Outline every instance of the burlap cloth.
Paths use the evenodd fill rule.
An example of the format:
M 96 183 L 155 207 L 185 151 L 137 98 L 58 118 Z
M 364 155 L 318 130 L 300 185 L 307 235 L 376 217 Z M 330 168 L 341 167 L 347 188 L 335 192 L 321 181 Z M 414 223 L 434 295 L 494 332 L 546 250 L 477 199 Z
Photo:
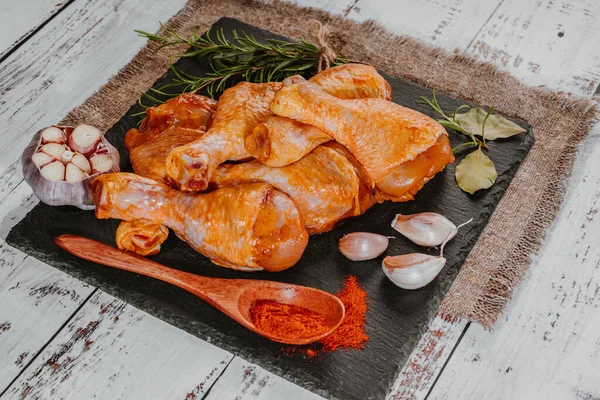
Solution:
M 531 257 L 540 247 L 546 231 L 554 220 L 564 196 L 566 181 L 572 169 L 578 144 L 585 138 L 596 118 L 596 107 L 592 101 L 540 88 L 527 87 L 509 74 L 498 71 L 494 66 L 423 44 L 409 38 L 395 36 L 373 22 L 357 23 L 316 9 L 304 8 L 282 2 L 261 2 L 226 0 L 190 0 L 180 13 L 169 22 L 182 33 L 204 32 L 221 17 L 228 16 L 291 38 L 309 38 L 309 18 L 318 19 L 328 28 L 328 42 L 338 55 L 369 63 L 390 74 L 405 78 L 482 106 L 495 106 L 497 112 L 528 121 L 534 128 L 535 144 L 513 180 L 440 307 L 442 315 L 465 317 L 489 327 L 497 320 L 513 291 L 531 265 Z M 133 60 L 96 93 L 68 115 L 63 122 L 72 124 L 82 121 L 106 130 L 117 122 L 135 101 L 140 93 L 147 90 L 168 68 L 168 54 L 174 54 L 174 49 L 156 51 L 158 44 L 148 43 Z

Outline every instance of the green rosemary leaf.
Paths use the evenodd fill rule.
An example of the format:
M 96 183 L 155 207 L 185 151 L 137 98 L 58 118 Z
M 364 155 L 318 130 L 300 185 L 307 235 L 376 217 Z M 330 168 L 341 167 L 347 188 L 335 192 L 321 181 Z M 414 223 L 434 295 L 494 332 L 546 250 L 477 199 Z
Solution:
M 163 96 L 175 96 L 181 93 L 204 89 L 210 97 L 214 97 L 241 79 L 256 83 L 282 80 L 290 76 L 306 74 L 316 68 L 318 60 L 318 46 L 304 39 L 296 43 L 278 39 L 269 39 L 264 42 L 245 32 L 232 31 L 229 40 L 222 29 L 209 30 L 202 37 L 194 33 L 188 37 L 184 37 L 171 27 L 161 24 L 162 34 L 153 34 L 142 31 L 136 31 L 140 36 L 159 43 L 164 47 L 187 43 L 190 49 L 177 57 L 210 58 L 211 72 L 203 77 L 195 77 L 177 70 L 171 61 L 171 70 L 174 76 L 173 82 L 156 89 Z M 339 66 L 347 61 L 342 58 L 337 58 L 330 63 Z M 155 99 L 158 105 L 160 99 Z M 178 93 L 169 94 L 174 91 Z

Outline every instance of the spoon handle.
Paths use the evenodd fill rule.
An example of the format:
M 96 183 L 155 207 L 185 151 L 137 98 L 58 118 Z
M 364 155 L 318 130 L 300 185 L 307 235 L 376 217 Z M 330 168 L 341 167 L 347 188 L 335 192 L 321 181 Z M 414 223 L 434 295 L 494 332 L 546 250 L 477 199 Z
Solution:
M 212 279 L 173 269 L 133 253 L 127 252 L 88 238 L 74 235 L 64 234 L 55 238 L 55 242 L 59 247 L 76 256 L 93 262 L 118 269 L 136 273 L 157 279 L 170 283 L 188 290 L 192 283 L 196 288 Z M 194 294 L 202 295 L 198 293 L 194 289 Z

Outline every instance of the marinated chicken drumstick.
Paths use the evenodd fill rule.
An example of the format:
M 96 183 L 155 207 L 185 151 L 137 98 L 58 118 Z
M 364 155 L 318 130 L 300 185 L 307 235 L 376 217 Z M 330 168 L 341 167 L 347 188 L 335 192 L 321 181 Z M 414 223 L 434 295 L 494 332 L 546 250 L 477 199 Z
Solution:
M 377 199 L 382 200 L 405 201 L 412 198 L 411 192 L 420 187 L 453 160 L 446 130 L 434 120 L 416 111 L 382 99 L 339 99 L 330 95 L 317 85 L 296 77 L 284 80 L 284 87 L 276 95 L 271 104 L 271 110 L 276 114 L 317 127 L 346 147 L 365 168 L 380 193 Z M 420 162 L 413 168 L 406 168 L 405 163 L 415 161 L 419 155 L 433 147 L 432 152 L 439 156 L 431 162 Z M 401 179 L 394 180 L 387 178 L 391 174 Z M 403 177 L 403 173 L 417 174 L 413 176 Z
M 246 139 L 246 148 L 250 154 L 264 164 L 275 167 L 281 167 L 297 161 L 314 149 L 317 145 L 333 140 L 330 136 L 315 127 L 285 118 L 277 116 L 272 116 L 265 122 L 257 125 L 252 132 Z M 342 99 L 367 98 L 380 98 L 386 100 L 391 100 L 392 91 L 390 86 L 374 67 L 361 64 L 347 64 L 326 69 L 308 80 L 322 87 L 325 92 Z
M 209 129 L 213 114 L 216 110 L 217 105 L 216 101 L 207 97 L 190 93 L 184 93 L 172 99 L 167 100 L 165 103 L 155 107 L 151 107 L 146 110 L 146 116 L 139 129 L 132 129 L 127 133 L 125 141 L 126 148 L 130 150 L 140 145 L 149 141 L 155 136 L 171 126 L 177 126 L 181 128 L 199 129 L 206 132 Z
M 139 130 L 134 128 L 127 133 L 125 142 L 128 149 L 131 163 L 136 174 L 162 182 L 166 182 L 165 162 L 167 155 L 171 149 L 190 142 L 202 136 L 209 127 L 217 102 L 207 97 L 189 93 L 185 93 L 155 107 L 151 107 L 146 110 L 146 117 Z M 160 251 L 161 244 L 167 239 L 169 231 L 167 227 L 147 220 L 138 220 L 134 221 L 121 221 L 116 233 L 116 242 L 118 247 L 144 256 L 156 254 Z
M 258 124 L 254 129 L 251 135 L 247 136 L 245 140 L 245 146 L 250 154 L 262 163 L 272 167 L 282 167 L 293 163 L 299 160 L 319 145 L 332 140 L 332 138 L 319 129 L 290 119 L 278 116 L 271 116 L 266 122 Z
M 346 217 L 359 215 L 366 210 L 361 209 L 361 205 L 370 204 L 370 200 L 361 202 L 361 197 L 370 196 L 369 188 L 362 185 L 352 163 L 346 158 L 342 152 L 330 147 L 319 146 L 310 153 L 297 162 L 281 168 L 270 167 L 256 161 L 239 164 L 224 164 L 216 170 L 214 186 L 219 187 L 228 187 L 253 182 L 266 182 L 290 196 L 297 206 L 309 233 L 319 233 L 331 230 L 338 221 Z
M 166 166 L 166 171 L 174 186 L 181 190 L 188 191 L 201 191 L 206 189 L 218 165 L 228 160 L 243 160 L 251 157 L 245 147 L 244 142 L 246 137 L 258 123 L 265 121 L 272 114 L 269 109 L 269 105 L 276 91 L 281 88 L 281 82 L 274 82 L 259 84 L 241 82 L 232 88 L 225 90 L 220 98 L 211 127 L 207 133 L 199 139 L 186 145 L 173 149 L 167 157 Z
M 377 71 L 375 67 L 363 64 L 350 63 L 326 69 L 309 79 L 310 82 L 318 85 L 327 93 L 341 99 L 378 98 L 391 101 L 392 97 L 392 89 L 388 83 Z
M 251 271 L 261 270 L 278 271 L 291 267 L 299 260 L 307 244 L 308 234 L 294 202 L 285 194 L 264 183 L 257 183 L 221 189 L 205 194 L 192 194 L 175 190 L 161 183 L 129 173 L 102 174 L 92 182 L 91 187 L 96 208 L 96 217 L 100 219 L 115 218 L 130 221 L 144 219 L 169 227 L 193 248 L 207 257 L 216 264 L 230 268 Z

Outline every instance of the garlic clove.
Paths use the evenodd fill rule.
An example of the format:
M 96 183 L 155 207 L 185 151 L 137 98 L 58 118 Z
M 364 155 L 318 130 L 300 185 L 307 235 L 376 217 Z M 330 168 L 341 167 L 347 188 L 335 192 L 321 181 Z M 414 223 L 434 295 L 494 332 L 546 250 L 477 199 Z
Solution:
M 425 212 L 416 214 L 408 215 L 397 214 L 391 225 L 396 230 L 413 242 L 422 246 L 428 246 L 428 247 L 441 245 L 445 241 L 452 239 L 457 234 L 457 226 L 445 217 L 439 214 L 431 212 Z
M 431 256 L 426 254 L 416 253 L 394 256 L 388 256 L 383 260 L 382 267 L 384 274 L 396 285 L 404 289 L 412 290 L 422 288 L 431 282 L 438 275 L 445 265 L 447 260 L 443 257 L 439 256 Z
M 41 134 L 42 143 L 45 144 L 50 143 L 65 144 L 66 142 L 65 135 L 63 131 L 59 128 L 53 126 L 44 129 Z
M 360 261 L 369 260 L 377 257 L 383 253 L 387 249 L 389 242 L 388 237 L 377 234 L 365 232 L 355 232 L 346 235 L 340 239 L 338 247 L 341 253 L 351 260 L 356 261 Z
M 110 154 L 106 153 L 101 153 L 99 154 L 95 154 L 89 159 L 92 169 L 92 173 L 101 173 L 109 171 L 113 165 L 113 160 Z
M 50 181 L 55 182 L 63 181 L 65 177 L 65 168 L 64 164 L 60 161 L 55 161 L 51 163 L 46 165 L 40 169 L 41 175 L 46 179 Z
M 72 183 L 82 181 L 86 176 L 86 174 L 80 169 L 75 165 L 69 162 L 66 166 L 65 176 L 65 180 Z
M 62 153 L 61 157 L 61 161 L 65 164 L 66 164 L 70 163 L 74 156 L 74 153 L 70 150 L 66 150 Z
M 55 158 L 45 153 L 42 152 L 38 152 L 33 154 L 31 160 L 32 158 L 33 163 L 39 168 L 41 168 L 46 165 L 56 160 L 55 159 Z
M 96 149 L 102 137 L 102 131 L 92 126 L 83 124 L 76 127 L 68 138 L 68 146 L 74 151 L 82 154 L 88 158 Z
M 43 145 L 40 150 L 42 152 L 52 157 L 57 160 L 61 160 L 62 153 L 66 150 L 65 146 L 61 144 L 55 143 L 50 143 Z
M 108 152 L 108 148 L 106 146 L 103 142 L 99 142 L 94 153 L 99 154 Z
M 75 164 L 79 169 L 88 174 L 92 173 L 91 172 L 91 166 L 87 158 L 81 154 L 79 153 L 75 153 L 71 159 L 71 163 Z

